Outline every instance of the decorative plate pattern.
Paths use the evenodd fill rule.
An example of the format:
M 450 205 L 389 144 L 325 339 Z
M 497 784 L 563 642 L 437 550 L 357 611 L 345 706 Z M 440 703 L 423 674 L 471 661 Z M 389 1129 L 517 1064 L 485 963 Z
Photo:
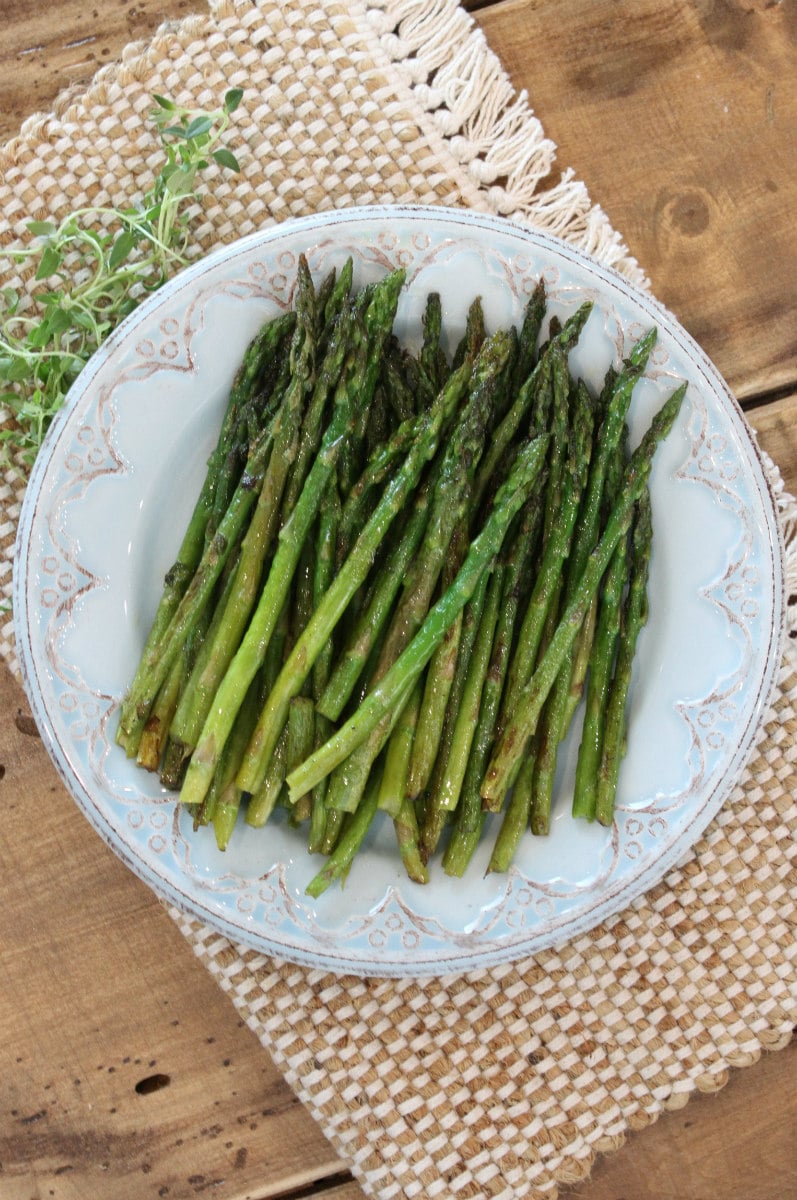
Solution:
M 275 955 L 335 970 L 398 975 L 450 972 L 520 957 L 591 928 L 658 881 L 690 847 L 720 806 L 747 758 L 777 665 L 783 615 L 782 553 L 774 506 L 749 427 L 714 367 L 667 312 L 621 277 L 561 242 L 498 219 L 449 209 L 391 207 L 348 210 L 290 222 L 226 247 L 186 271 L 143 304 L 106 343 L 78 380 L 34 468 L 20 522 L 14 604 L 22 664 L 31 706 L 57 768 L 89 820 L 120 857 L 160 895 L 240 942 Z M 569 814 L 578 731 L 562 749 L 552 833 L 546 839 L 527 837 L 508 876 L 484 875 L 490 837 L 463 882 L 450 880 L 438 869 L 426 888 L 405 881 L 388 820 L 376 825 L 345 884 L 312 902 L 303 893 L 319 862 L 307 856 L 301 836 L 276 819 L 262 831 L 241 826 L 226 854 L 218 853 L 209 830 L 196 835 L 171 794 L 125 759 L 113 740 L 117 707 L 130 678 L 212 446 L 230 379 L 249 339 L 265 317 L 289 306 L 298 257 L 304 251 L 315 276 L 353 256 L 359 285 L 401 264 L 408 278 L 396 329 L 409 343 L 417 338 L 426 294 L 437 289 L 443 298 L 446 328 L 456 340 L 472 298 L 481 295 L 490 327 L 515 323 L 540 274 L 546 279 L 551 311 L 563 317 L 588 297 L 597 303 L 571 362 L 594 385 L 652 323 L 660 333 L 647 373 L 636 389 L 629 420 L 634 443 L 658 406 L 681 378 L 690 384 L 679 422 L 657 454 L 651 482 L 655 528 L 648 624 L 640 640 L 630 701 L 629 743 L 612 830 L 573 821 Z

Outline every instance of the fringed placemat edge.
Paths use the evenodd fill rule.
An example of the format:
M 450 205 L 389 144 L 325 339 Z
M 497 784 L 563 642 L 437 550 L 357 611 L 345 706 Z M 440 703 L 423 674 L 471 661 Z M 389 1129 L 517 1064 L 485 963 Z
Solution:
M 516 92 L 474 21 L 454 0 L 440 0 L 419 6 L 416 0 L 354 0 L 346 7 L 328 3 L 333 20 L 344 24 L 353 10 L 368 23 L 354 28 L 358 36 L 369 36 L 385 54 L 422 111 L 421 118 L 430 137 L 460 170 L 467 167 L 470 189 L 465 198 L 476 207 L 557 232 L 615 267 L 641 287 L 650 284 L 601 209 L 591 203 L 586 187 L 567 168 L 544 194 L 551 202 L 541 210 L 539 184 L 547 172 L 540 174 L 529 194 L 524 189 L 530 146 L 551 169 L 556 152 L 529 106 L 526 94 Z M 663 1111 L 681 1108 L 695 1091 L 716 1092 L 726 1084 L 733 1069 L 751 1065 L 766 1051 L 782 1049 L 792 1040 L 784 1013 L 778 1029 L 762 1027 L 756 1031 L 757 1044 L 736 1052 L 720 1054 L 707 1071 L 653 1100 L 653 1108 L 638 1108 L 622 1127 L 608 1133 L 596 1130 L 592 1142 L 584 1141 L 567 1161 L 552 1171 L 549 1180 L 535 1183 L 535 1195 L 555 1196 L 558 1187 L 585 1179 L 597 1154 L 621 1147 L 629 1131 L 651 1125 Z M 279 1043 L 263 1037 L 259 1020 L 224 964 L 251 954 L 166 905 L 167 911 L 181 927 L 195 953 L 215 977 L 279 1065 L 292 1088 L 307 1105 L 326 1133 L 341 1142 L 358 1178 L 373 1189 L 374 1177 L 363 1166 L 371 1148 L 363 1144 L 354 1123 L 347 1131 L 327 1129 L 316 1107 L 317 1100 Z M 28 117 L 18 136 L 0 150 L 0 169 L 9 168 L 21 143 L 48 138 L 52 122 L 74 121 L 80 103 L 101 103 L 103 90 L 146 75 L 147 66 L 179 29 L 204 34 L 214 19 L 211 12 L 163 24 L 150 39 L 128 45 L 118 63 L 102 67 L 88 88 L 69 89 L 56 100 L 51 111 Z M 786 491 L 776 466 L 764 455 L 784 533 L 784 555 L 788 594 L 793 594 L 797 578 L 797 503 Z M 10 468 L 0 489 L 0 504 L 7 505 L 0 535 L 12 535 L 25 482 Z M 794 669 L 794 613 L 790 608 L 785 633 L 784 661 L 779 686 Z M 216 19 L 234 24 L 239 13 L 252 7 L 247 3 L 222 0 L 210 7 Z M 440 21 L 456 23 L 456 37 L 439 37 Z M 400 1194 L 395 1180 L 378 1193 L 385 1198 Z M 10 634 L 13 655 L 13 621 L 11 617 L 2 628 L 3 639 Z M 536 214 L 546 211 L 546 222 L 532 219 L 531 196 Z M 17 677 L 20 671 L 15 657 L 6 659 Z M 510 143 L 515 148 L 501 159 L 501 150 Z M 288 965 L 274 961 L 272 970 L 288 969 Z M 3 575 L 0 580 L 5 595 L 10 586 Z M 492 108 L 486 101 L 492 90 L 496 98 Z

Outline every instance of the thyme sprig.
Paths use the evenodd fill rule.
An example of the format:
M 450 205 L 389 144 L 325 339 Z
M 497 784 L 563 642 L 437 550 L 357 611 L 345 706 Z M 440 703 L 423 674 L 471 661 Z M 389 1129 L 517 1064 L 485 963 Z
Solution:
M 163 161 L 150 187 L 130 207 L 88 206 L 72 211 L 59 222 L 35 220 L 26 223 L 32 242 L 8 250 L 8 258 L 34 276 L 30 286 L 0 288 L 0 404 L 11 417 L 0 431 L 0 451 L 6 461 L 31 466 L 51 423 L 83 366 L 123 318 L 187 262 L 191 236 L 192 203 L 197 199 L 199 175 L 212 164 L 233 172 L 241 170 L 234 154 L 220 142 L 242 97 L 241 88 L 227 91 L 220 110 L 212 112 L 189 110 L 158 94 L 151 114 L 163 152 Z

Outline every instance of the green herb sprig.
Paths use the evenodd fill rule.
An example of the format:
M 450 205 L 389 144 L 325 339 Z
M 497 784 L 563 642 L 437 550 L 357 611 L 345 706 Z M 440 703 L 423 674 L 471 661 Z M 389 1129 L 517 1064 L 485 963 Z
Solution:
M 10 286 L 0 289 L 0 402 L 13 419 L 0 432 L 0 449 L 5 460 L 28 466 L 34 461 L 50 424 L 83 366 L 125 316 L 188 261 L 192 201 L 196 200 L 198 178 L 212 163 L 236 173 L 241 169 L 235 155 L 220 142 L 242 97 L 242 89 L 227 91 L 221 109 L 211 112 L 189 110 L 157 94 L 152 115 L 165 158 L 150 188 L 131 207 L 88 206 L 70 213 L 60 222 L 30 221 L 26 224 L 34 243 L 7 252 L 12 262 L 34 266 L 33 287 L 22 291 Z

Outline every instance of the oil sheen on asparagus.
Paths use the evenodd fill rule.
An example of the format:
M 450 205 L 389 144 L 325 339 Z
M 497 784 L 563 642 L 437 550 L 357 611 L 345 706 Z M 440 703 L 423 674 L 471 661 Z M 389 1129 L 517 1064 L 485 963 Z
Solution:
M 215 448 L 120 712 L 117 740 L 128 756 L 160 777 L 224 851 L 241 819 L 255 829 L 279 819 L 304 832 L 308 851 L 323 859 L 307 890 L 312 897 L 344 879 L 374 820 L 393 822 L 397 852 L 410 879 L 425 884 L 435 861 L 450 877 L 464 875 L 477 847 L 490 830 L 489 871 L 507 872 L 523 838 L 549 832 L 558 751 L 580 706 L 584 709 L 572 817 L 611 825 L 626 737 L 628 694 L 637 640 L 647 618 L 647 588 L 653 529 L 648 481 L 655 452 L 678 416 L 686 385 L 669 395 L 632 454 L 627 448 L 628 407 L 656 340 L 655 328 L 645 333 L 594 392 L 571 372 L 569 357 L 593 309 L 585 302 L 563 323 L 549 314 L 542 280 L 529 299 L 519 327 L 488 332 L 478 297 L 473 300 L 462 335 L 451 353 L 439 295 L 428 294 L 415 354 L 397 340 L 393 326 L 405 279 L 401 269 L 357 288 L 351 261 L 316 281 L 301 256 L 290 310 L 268 320 L 252 339 L 234 376 Z

